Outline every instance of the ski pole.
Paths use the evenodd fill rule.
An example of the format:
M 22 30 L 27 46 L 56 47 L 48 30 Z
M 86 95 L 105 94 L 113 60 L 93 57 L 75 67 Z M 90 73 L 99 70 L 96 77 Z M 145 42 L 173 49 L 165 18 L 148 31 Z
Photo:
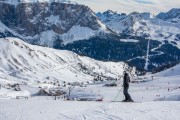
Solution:
M 115 98 L 114 98 L 113 102 L 115 102 L 115 101 L 119 95 L 123 87 L 119 90 L 119 91 Z

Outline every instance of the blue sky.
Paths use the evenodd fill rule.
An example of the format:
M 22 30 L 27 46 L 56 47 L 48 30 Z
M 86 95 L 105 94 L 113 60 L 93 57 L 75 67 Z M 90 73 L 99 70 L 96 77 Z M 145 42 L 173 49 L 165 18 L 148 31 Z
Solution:
M 128 13 L 136 11 L 137 12 L 151 12 L 153 14 L 157 14 L 162 11 L 165 12 L 171 9 L 172 8 L 180 8 L 180 0 L 73 0 L 71 1 L 75 1 L 81 4 L 84 4 L 88 6 L 96 12 L 100 11 L 101 12 L 105 11 L 106 10 L 110 9 L 114 11 L 117 11 L 121 13 Z

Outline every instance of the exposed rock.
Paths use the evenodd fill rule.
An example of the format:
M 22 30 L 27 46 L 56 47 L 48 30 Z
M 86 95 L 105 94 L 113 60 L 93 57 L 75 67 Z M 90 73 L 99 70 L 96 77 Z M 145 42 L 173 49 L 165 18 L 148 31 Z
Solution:
M 16 5 L 17 6 L 1 2 L 0 3 L 0 21 L 4 24 L 9 28 L 19 34 L 19 37 L 31 43 L 43 45 L 41 42 L 48 37 L 50 37 L 47 39 L 55 39 L 55 37 L 59 35 L 61 40 L 65 40 L 69 38 L 77 39 L 80 37 L 76 37 L 76 34 L 71 31 L 73 33 L 67 33 L 70 35 L 65 35 L 65 37 L 61 37 L 61 35 L 66 33 L 75 27 L 76 29 L 83 27 L 77 32 L 81 32 L 87 35 L 83 38 L 94 36 L 101 28 L 102 31 L 102 24 L 95 15 L 93 11 L 88 7 L 83 5 L 73 4 L 54 2 L 50 3 L 46 2 L 20 3 Z M 89 35 L 89 31 L 83 30 L 87 28 L 93 31 L 95 32 Z M 78 28 L 76 28 L 77 25 L 79 27 Z M 46 44 L 48 44 L 47 41 Z

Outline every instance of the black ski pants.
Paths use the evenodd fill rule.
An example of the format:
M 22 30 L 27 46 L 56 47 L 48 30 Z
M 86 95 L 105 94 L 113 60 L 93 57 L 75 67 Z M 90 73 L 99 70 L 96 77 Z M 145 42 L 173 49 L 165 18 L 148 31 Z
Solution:
M 125 100 L 132 100 L 132 99 L 129 93 L 128 92 L 129 86 L 124 86 L 124 90 L 123 91 L 125 98 Z

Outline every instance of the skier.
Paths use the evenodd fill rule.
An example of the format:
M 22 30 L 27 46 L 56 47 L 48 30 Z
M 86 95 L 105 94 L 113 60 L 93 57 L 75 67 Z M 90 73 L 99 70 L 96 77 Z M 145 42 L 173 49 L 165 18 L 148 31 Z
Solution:
M 128 92 L 129 86 L 130 78 L 127 72 L 125 70 L 124 74 L 123 87 L 124 87 L 123 91 L 125 98 L 126 99 L 122 101 L 124 102 L 133 102 L 133 101 L 131 97 Z

